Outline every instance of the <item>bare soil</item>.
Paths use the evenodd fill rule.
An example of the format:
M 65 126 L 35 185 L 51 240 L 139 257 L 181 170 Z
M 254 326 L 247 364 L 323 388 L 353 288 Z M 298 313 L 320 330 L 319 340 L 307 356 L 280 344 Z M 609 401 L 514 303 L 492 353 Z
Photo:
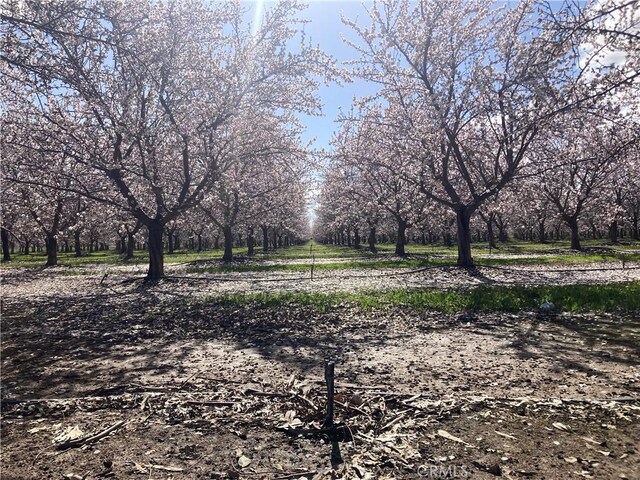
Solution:
M 206 479 L 445 478 L 640 479 L 640 319 L 637 313 L 556 315 L 485 313 L 448 314 L 399 308 L 366 313 L 344 304 L 325 314 L 300 305 L 283 308 L 234 307 L 204 300 L 200 297 L 223 292 L 231 284 L 237 293 L 270 288 L 324 291 L 325 284 L 284 278 L 291 273 L 248 273 L 240 282 L 187 279 L 160 282 L 153 286 L 124 281 L 132 272 L 71 276 L 59 269 L 3 271 L 2 348 L 2 479 L 72 478 Z M 330 446 L 319 440 L 290 436 L 282 428 L 321 426 L 325 413 L 324 360 L 336 361 L 337 387 L 336 417 L 352 429 L 354 441 L 339 444 L 345 463 L 335 469 L 330 466 Z M 549 283 L 604 282 L 638 278 L 637 269 L 591 274 L 582 266 L 562 275 L 534 265 L 518 272 L 482 268 L 485 283 Z M 473 283 L 477 278 L 455 269 L 413 273 L 439 286 Z M 327 272 L 327 290 L 364 288 L 333 272 Z M 102 432 L 116 426 L 112 433 L 77 447 L 59 449 L 61 442 Z M 372 277 L 365 289 L 376 288 L 380 272 L 357 272 Z M 380 285 L 397 287 L 388 275 Z M 254 277 L 278 279 L 258 283 Z

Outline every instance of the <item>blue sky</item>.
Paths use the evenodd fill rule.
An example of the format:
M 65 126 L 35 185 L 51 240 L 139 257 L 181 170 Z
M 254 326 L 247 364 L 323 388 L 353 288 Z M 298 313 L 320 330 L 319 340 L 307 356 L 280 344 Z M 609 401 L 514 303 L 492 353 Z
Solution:
M 368 15 L 362 3 L 358 1 L 316 1 L 310 2 L 308 7 L 303 16 L 311 21 L 305 28 L 305 32 L 313 44 L 317 44 L 322 50 L 331 55 L 340 63 L 358 58 L 358 53 L 348 45 L 343 42 L 342 37 L 357 40 L 356 36 L 350 27 L 343 24 L 341 20 L 341 15 L 362 24 L 369 24 Z M 378 86 L 355 78 L 352 83 L 332 84 L 320 88 L 319 95 L 323 103 L 323 115 L 319 117 L 304 117 L 303 121 L 307 129 L 305 133 L 305 140 L 315 139 L 314 145 L 319 148 L 328 147 L 333 132 L 337 127 L 335 120 L 339 115 L 341 107 L 345 112 L 349 110 L 354 96 L 361 97 L 377 92 Z
M 309 41 L 336 59 L 339 63 L 358 58 L 357 52 L 342 41 L 342 36 L 353 40 L 357 39 L 353 31 L 341 22 L 341 15 L 364 25 L 369 24 L 368 15 L 363 5 L 369 5 L 373 3 L 350 0 L 307 0 L 308 7 L 300 16 L 310 22 L 305 25 L 305 35 Z M 339 115 L 341 107 L 345 112 L 349 110 L 354 96 L 360 97 L 372 94 L 377 91 L 377 86 L 361 80 L 355 80 L 351 83 L 322 85 L 318 93 L 323 105 L 322 116 L 317 117 L 301 116 L 302 121 L 306 128 L 303 139 L 307 141 L 313 141 L 313 145 L 317 148 L 328 148 L 332 134 L 337 127 L 335 120 Z M 245 2 L 253 4 L 250 8 L 254 9 L 261 3 L 253 0 Z M 270 1 L 266 1 L 263 6 L 268 9 Z

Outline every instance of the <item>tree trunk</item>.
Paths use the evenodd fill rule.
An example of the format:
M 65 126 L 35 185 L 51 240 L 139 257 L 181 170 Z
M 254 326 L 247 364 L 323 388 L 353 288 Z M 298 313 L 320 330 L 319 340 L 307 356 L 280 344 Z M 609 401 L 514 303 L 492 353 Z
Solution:
M 268 242 L 269 244 L 268 235 L 268 227 L 264 226 L 261 226 L 263 241 L 262 239 L 263 245 L 263 252 L 268 252 L 269 248 Z
M 27 255 L 29 255 L 30 251 L 30 244 L 29 239 L 25 239 L 24 253 L 22 254 Z
M 464 206 L 458 207 L 456 212 L 457 234 L 457 240 L 458 252 L 457 265 L 465 267 L 474 267 L 471 253 L 471 240 L 470 223 L 471 213 L 468 207 Z
M 370 227 L 368 239 L 369 249 L 371 252 L 376 253 L 377 251 L 375 244 L 376 244 L 376 228 L 377 227 L 374 226 Z
M 231 262 L 233 259 L 233 233 L 231 227 L 227 225 L 223 227 L 224 243 L 224 252 L 222 260 L 226 262 Z
M 404 220 L 398 219 L 397 222 L 398 222 L 396 243 L 395 250 L 395 254 L 399 256 L 406 256 L 405 250 L 406 238 L 405 232 L 406 234 L 407 222 Z
M 147 276 L 147 279 L 152 281 L 161 279 L 164 275 L 163 241 L 164 226 L 161 220 L 154 218 L 148 226 L 148 240 L 149 262 L 149 268 Z
M 538 233 L 538 241 L 541 243 L 545 243 L 546 241 L 545 228 L 545 224 L 544 222 L 540 222 L 539 224 Z
M 9 234 L 8 230 L 4 227 L 0 227 L 0 232 L 2 248 L 3 256 L 2 262 L 9 262 L 11 259 L 10 255 L 9 238 Z
M 501 223 L 499 224 L 498 225 L 499 231 L 498 238 L 500 242 L 504 243 L 508 241 L 508 236 L 506 232 L 506 229 L 502 223 Z
M 170 230 L 168 232 L 168 254 L 173 254 L 174 252 L 175 247 L 174 244 L 174 231 Z
M 81 257 L 82 255 L 82 251 L 80 237 L 80 231 L 75 229 L 74 234 L 74 246 L 75 256 L 77 257 Z
M 198 243 L 197 251 L 200 252 L 202 251 L 202 235 L 197 233 Z M 218 249 L 217 240 L 216 238 L 216 249 Z
M 444 231 L 443 234 L 443 244 L 448 247 L 451 247 L 453 244 L 451 234 L 449 231 Z
M 487 232 L 489 248 L 493 248 L 494 249 L 496 248 L 495 237 L 493 229 L 493 216 L 490 215 L 488 221 L 486 222 L 487 226 Z
M 352 246 L 351 235 L 351 230 L 349 229 L 346 230 L 347 242 L 347 246 L 350 247 Z
M 47 261 L 45 266 L 57 266 L 57 238 L 52 235 L 48 235 L 46 239 L 47 257 Z
M 578 225 L 577 224 L 577 220 L 574 219 L 567 221 L 567 223 L 570 229 L 571 239 L 571 249 L 580 251 L 582 250 L 580 242 Z
M 132 259 L 134 255 L 135 243 L 134 233 L 128 232 L 127 233 L 126 250 L 126 254 L 124 259 L 127 260 Z
M 356 249 L 360 249 L 361 247 L 361 239 L 360 235 L 359 230 L 358 228 L 355 228 L 354 233 L 354 241 L 355 245 L 354 245 Z
M 609 228 L 609 241 L 612 243 L 617 243 L 618 241 L 618 224 L 617 220 L 614 220 L 611 224 Z
M 247 254 L 249 256 L 253 256 L 255 253 L 254 249 L 255 243 L 254 232 L 254 228 L 249 226 L 247 236 L 247 249 L 248 247 Z

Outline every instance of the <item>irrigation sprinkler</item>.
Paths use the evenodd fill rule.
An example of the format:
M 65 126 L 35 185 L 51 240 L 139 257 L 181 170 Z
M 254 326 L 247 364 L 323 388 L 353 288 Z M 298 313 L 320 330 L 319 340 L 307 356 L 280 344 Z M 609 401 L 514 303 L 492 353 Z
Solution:
M 331 465 L 334 467 L 344 463 L 340 450 L 340 442 L 348 442 L 352 440 L 351 430 L 345 423 L 335 423 L 334 414 L 334 392 L 335 366 L 334 362 L 325 362 L 325 380 L 327 388 L 327 410 L 325 419 L 321 428 L 309 429 L 299 429 L 295 428 L 283 430 L 288 434 L 294 436 L 300 436 L 308 438 L 320 439 L 331 443 Z

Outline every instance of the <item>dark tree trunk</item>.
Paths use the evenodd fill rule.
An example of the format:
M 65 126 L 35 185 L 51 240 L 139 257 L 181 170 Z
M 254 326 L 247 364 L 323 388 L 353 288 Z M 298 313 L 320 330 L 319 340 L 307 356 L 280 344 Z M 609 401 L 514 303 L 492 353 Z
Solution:
M 377 249 L 376 248 L 376 228 L 377 227 L 374 226 L 370 227 L 368 239 L 369 249 L 371 252 L 376 253 Z
M 582 250 L 580 242 L 578 225 L 576 219 L 572 219 L 567 221 L 570 231 L 571 245 L 571 249 L 580 251 Z
M 444 233 L 443 231 L 443 243 L 445 246 L 450 247 L 453 245 L 451 233 L 449 231 L 445 231 Z
M 46 266 L 57 266 L 57 238 L 52 235 L 48 235 L 46 239 L 47 259 Z
M 498 228 L 498 240 L 503 243 L 508 241 L 507 226 L 508 222 L 506 222 L 501 214 L 494 214 L 494 218 L 495 224 Z
M 545 223 L 544 222 L 540 222 L 538 228 L 538 241 L 541 243 L 545 243 L 546 241 L 545 227 Z
M 9 234 L 8 230 L 4 227 L 0 227 L 0 232 L 2 248 L 3 256 L 2 262 L 9 262 L 11 259 L 10 255 L 9 238 Z
M 611 224 L 609 228 L 609 241 L 612 243 L 617 243 L 618 241 L 618 224 L 617 220 L 614 220 Z
M 82 255 L 82 251 L 80 237 L 80 231 L 75 229 L 74 234 L 74 244 L 75 256 L 77 257 L 81 257 Z
M 348 229 L 346 232 L 347 240 L 347 246 L 350 247 L 352 246 L 351 233 L 352 232 Z
M 223 261 L 227 262 L 231 262 L 233 259 L 233 233 L 230 225 L 223 228 L 224 242 L 224 248 Z
M 355 247 L 356 249 L 360 249 L 361 247 L 361 239 L 360 235 L 359 230 L 357 227 L 354 231 L 354 237 Z
M 215 250 L 219 250 L 220 249 L 219 245 L 219 241 L 220 239 L 219 235 L 214 237 L 214 248 Z
M 269 248 L 268 242 L 269 244 L 268 235 L 268 227 L 264 226 L 261 226 L 262 234 L 263 239 L 262 240 L 263 246 L 262 244 L 263 250 L 263 252 L 268 252 Z
M 406 233 L 407 223 L 405 220 L 398 219 L 397 222 L 398 222 L 396 243 L 395 250 L 395 254 L 399 256 L 405 256 Z
M 457 208 L 456 214 L 457 232 L 457 240 L 458 252 L 457 265 L 465 267 L 474 267 L 471 252 L 471 240 L 470 223 L 471 213 L 468 207 L 462 206 Z
M 168 232 L 168 254 L 173 254 L 175 246 L 174 245 L 174 232 L 170 230 Z
M 127 233 L 126 251 L 125 260 L 127 260 L 132 259 L 134 255 L 135 243 L 134 233 L 128 232 Z
M 156 280 L 161 279 L 164 275 L 163 240 L 164 226 L 161 220 L 154 218 L 148 226 L 148 240 L 149 262 L 149 268 L 147 276 L 147 280 Z
M 487 232 L 489 248 L 496 248 L 495 235 L 494 236 L 493 223 L 493 217 L 491 214 L 488 221 L 486 222 L 487 226 Z
M 254 249 L 255 243 L 254 232 L 254 228 L 249 226 L 247 236 L 247 249 L 248 247 L 247 254 L 249 256 L 253 256 L 255 253 Z
M 29 255 L 30 251 L 30 244 L 29 239 L 25 239 L 25 243 L 24 250 L 23 254 L 25 255 Z

